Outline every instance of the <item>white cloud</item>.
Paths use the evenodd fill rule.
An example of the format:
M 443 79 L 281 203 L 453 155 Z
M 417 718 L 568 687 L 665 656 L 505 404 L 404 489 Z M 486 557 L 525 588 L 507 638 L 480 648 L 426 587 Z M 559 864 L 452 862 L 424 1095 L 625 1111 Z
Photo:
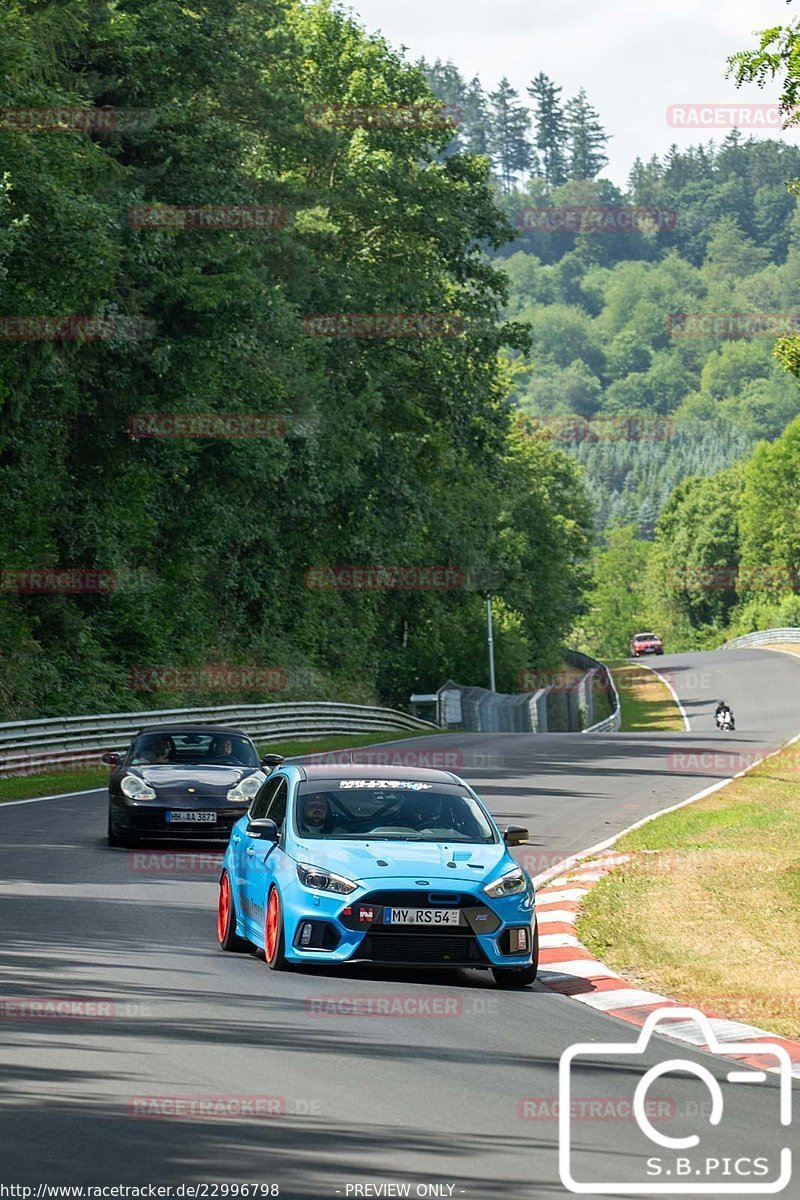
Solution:
M 755 46 L 754 31 L 788 22 L 793 14 L 783 0 L 616 0 L 612 3 L 589 0 L 494 0 L 486 4 L 473 0 L 354 0 L 351 6 L 368 30 L 380 29 L 392 44 L 408 46 L 409 58 L 451 59 L 468 79 L 477 73 L 490 91 L 504 74 L 523 96 L 530 79 L 542 69 L 564 88 L 565 97 L 584 85 L 612 138 L 609 149 L 611 163 L 606 173 L 623 186 L 634 157 L 666 152 L 673 142 L 681 146 L 725 137 L 725 130 L 709 131 L 673 129 L 666 122 L 667 107 L 677 103 L 773 102 L 779 97 L 779 86 L 737 88 L 725 75 L 727 55 Z M 774 134 L 798 143 L 800 134 L 794 131 Z

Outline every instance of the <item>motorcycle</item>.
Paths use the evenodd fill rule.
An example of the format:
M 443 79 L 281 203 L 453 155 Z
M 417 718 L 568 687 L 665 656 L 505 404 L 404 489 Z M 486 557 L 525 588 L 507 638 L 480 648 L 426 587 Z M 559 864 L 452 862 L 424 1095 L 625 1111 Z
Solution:
M 716 723 L 718 730 L 729 732 L 735 731 L 734 718 L 731 709 L 722 709 L 716 716 Z

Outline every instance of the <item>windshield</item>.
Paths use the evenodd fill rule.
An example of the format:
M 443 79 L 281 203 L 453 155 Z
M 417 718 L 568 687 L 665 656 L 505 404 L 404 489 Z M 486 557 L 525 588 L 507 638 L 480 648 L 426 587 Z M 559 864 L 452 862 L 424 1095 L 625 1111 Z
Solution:
M 372 839 L 409 841 L 491 843 L 496 841 L 496 835 L 480 805 L 460 788 L 426 783 L 372 780 L 326 780 L 301 784 L 295 806 L 294 831 L 303 838 L 368 840 Z
M 239 735 L 192 732 L 179 733 L 148 733 L 140 735 L 133 744 L 131 751 L 130 765 L 140 765 L 176 763 L 257 767 L 259 762 L 254 745 L 248 738 Z
M 657 640 L 656 635 L 651 633 L 640 634 L 635 637 L 634 641 Z

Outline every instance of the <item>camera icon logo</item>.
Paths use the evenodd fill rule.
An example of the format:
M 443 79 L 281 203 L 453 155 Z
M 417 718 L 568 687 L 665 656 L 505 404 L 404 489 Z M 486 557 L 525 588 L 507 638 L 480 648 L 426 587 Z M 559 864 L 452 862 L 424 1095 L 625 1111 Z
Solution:
M 773 1172 L 765 1156 L 749 1157 L 743 1155 L 735 1160 L 708 1155 L 704 1149 L 693 1158 L 688 1152 L 697 1149 L 701 1138 L 694 1133 L 681 1137 L 672 1137 L 654 1127 L 647 1113 L 648 1090 L 655 1081 L 675 1071 L 691 1075 L 700 1081 L 710 1094 L 709 1124 L 714 1128 L 724 1121 L 724 1099 L 720 1083 L 706 1066 L 685 1059 L 670 1058 L 651 1067 L 641 1075 L 633 1095 L 632 1110 L 637 1125 L 647 1142 L 659 1147 L 664 1154 L 648 1158 L 645 1178 L 635 1181 L 578 1180 L 575 1176 L 575 1132 L 571 1109 L 575 1059 L 606 1065 L 609 1059 L 634 1057 L 653 1050 L 649 1043 L 660 1022 L 694 1021 L 710 1051 L 722 1055 L 758 1055 L 764 1059 L 774 1058 L 779 1082 L 779 1123 L 783 1128 L 791 1124 L 792 1064 L 785 1047 L 762 1041 L 720 1042 L 708 1017 L 694 1008 L 668 1007 L 649 1014 L 636 1041 L 628 1043 L 578 1043 L 565 1049 L 559 1063 L 559 1170 L 562 1183 L 572 1193 L 599 1195 L 678 1195 L 777 1194 L 789 1184 L 792 1174 L 792 1152 L 788 1146 L 782 1146 Z M 737 1069 L 733 1068 L 726 1073 L 728 1083 L 749 1085 L 767 1082 L 767 1072 L 755 1068 Z

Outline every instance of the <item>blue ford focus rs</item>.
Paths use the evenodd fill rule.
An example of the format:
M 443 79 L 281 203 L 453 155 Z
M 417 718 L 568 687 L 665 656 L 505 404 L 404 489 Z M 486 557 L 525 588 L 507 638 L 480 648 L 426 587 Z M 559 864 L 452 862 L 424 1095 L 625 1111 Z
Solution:
M 533 884 L 507 849 L 525 842 L 528 831 L 516 826 L 501 831 L 471 786 L 449 771 L 362 766 L 296 765 L 285 763 L 271 773 L 254 798 L 247 814 L 234 824 L 220 874 L 218 937 L 223 951 L 260 947 L 271 970 L 306 963 L 368 963 L 393 966 L 490 969 L 500 986 L 518 987 L 533 983 L 537 973 L 538 941 Z

